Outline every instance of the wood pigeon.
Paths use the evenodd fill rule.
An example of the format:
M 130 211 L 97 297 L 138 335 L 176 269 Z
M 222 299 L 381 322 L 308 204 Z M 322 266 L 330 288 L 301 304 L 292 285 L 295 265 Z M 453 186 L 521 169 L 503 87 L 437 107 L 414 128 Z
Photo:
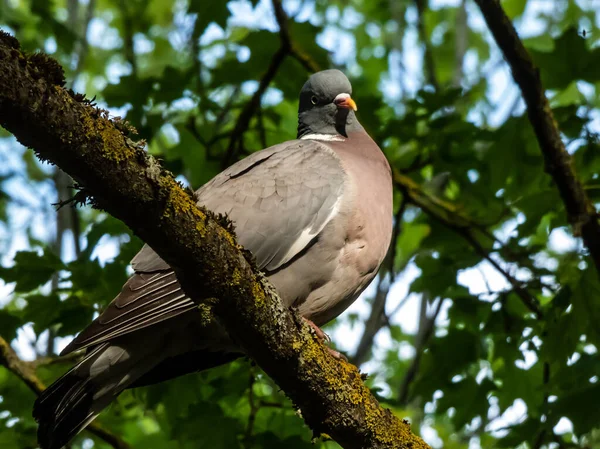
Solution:
M 381 150 L 356 119 L 351 83 L 339 70 L 325 70 L 312 75 L 300 90 L 297 138 L 254 153 L 222 172 L 197 191 L 198 203 L 217 213 L 226 214 L 234 223 L 238 241 L 255 256 L 258 268 L 266 274 L 287 307 L 294 307 L 323 336 L 318 327 L 338 316 L 356 299 L 374 277 L 388 249 L 392 231 L 392 183 L 390 167 Z M 63 354 L 82 349 L 87 350 L 84 358 L 46 390 L 35 402 L 33 415 L 39 424 L 38 439 L 42 449 L 58 449 L 66 444 L 87 425 L 124 389 L 155 383 L 229 362 L 243 354 L 217 322 L 206 320 L 182 290 L 172 269 L 147 244 L 132 260 L 134 274 L 106 310 L 66 347 Z

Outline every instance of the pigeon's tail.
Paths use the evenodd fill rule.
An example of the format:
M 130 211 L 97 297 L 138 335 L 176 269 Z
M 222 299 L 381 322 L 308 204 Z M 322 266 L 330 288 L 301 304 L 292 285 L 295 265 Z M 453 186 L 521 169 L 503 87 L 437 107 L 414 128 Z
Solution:
M 128 386 L 154 366 L 147 360 L 133 359 L 126 349 L 106 343 L 95 348 L 87 354 L 85 358 L 43 392 L 35 402 L 33 416 L 38 423 L 38 441 L 42 449 L 60 449 L 83 429 Z

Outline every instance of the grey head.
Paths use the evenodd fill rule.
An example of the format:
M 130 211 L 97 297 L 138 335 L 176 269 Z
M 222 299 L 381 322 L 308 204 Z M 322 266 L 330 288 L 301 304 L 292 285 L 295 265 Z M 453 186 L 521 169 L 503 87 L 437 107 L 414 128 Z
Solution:
M 352 87 L 349 80 L 341 71 L 333 69 L 316 72 L 309 78 L 300 91 L 298 117 L 298 138 L 311 134 L 340 135 L 347 137 L 349 132 L 363 130 L 355 115 L 356 105 L 351 97 Z

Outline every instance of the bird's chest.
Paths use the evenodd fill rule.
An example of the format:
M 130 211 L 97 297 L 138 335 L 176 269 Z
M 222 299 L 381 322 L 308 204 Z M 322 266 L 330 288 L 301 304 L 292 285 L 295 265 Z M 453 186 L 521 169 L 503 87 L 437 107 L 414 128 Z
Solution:
M 299 308 L 301 313 L 321 325 L 335 317 L 348 307 L 368 285 L 375 275 L 388 250 L 392 229 L 392 185 L 386 160 L 381 166 L 381 161 L 366 161 L 361 158 L 343 158 L 344 169 L 349 176 L 344 193 L 343 205 L 337 218 L 325 232 L 323 242 L 327 241 L 336 242 L 337 256 L 333 262 L 335 268 L 332 272 L 330 281 L 321 288 L 311 293 L 305 302 Z M 360 172 L 355 171 L 356 167 L 350 168 L 351 163 L 360 166 Z
M 359 155 L 349 154 L 343 160 L 343 166 L 349 178 L 345 194 L 346 200 L 346 241 L 341 262 L 353 264 L 361 275 L 374 274 L 384 258 L 389 246 L 392 231 L 393 197 L 392 183 L 387 162 L 380 152 L 381 157 L 364 158 Z

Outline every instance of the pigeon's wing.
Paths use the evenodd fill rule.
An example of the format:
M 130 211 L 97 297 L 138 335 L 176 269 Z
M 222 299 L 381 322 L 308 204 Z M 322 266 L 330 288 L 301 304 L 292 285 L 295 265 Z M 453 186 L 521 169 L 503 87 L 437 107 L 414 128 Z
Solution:
M 62 355 L 110 340 L 133 331 L 149 326 L 193 309 L 195 305 L 182 291 L 174 273 L 171 269 L 146 273 L 136 273 L 126 282 L 121 291 L 101 315 L 97 318 L 72 341 L 61 353 Z
M 231 167 L 198 191 L 198 203 L 217 213 L 226 214 L 233 222 L 239 242 L 255 256 L 258 267 L 268 273 L 274 271 L 290 261 L 308 245 L 322 230 L 338 211 L 343 192 L 345 174 L 335 153 L 328 147 L 316 141 L 294 141 L 256 161 L 251 161 Z
M 217 213 L 225 214 L 233 221 L 239 242 L 254 254 L 258 267 L 268 273 L 276 270 L 290 262 L 316 238 L 326 225 L 337 213 L 343 192 L 346 176 L 335 153 L 327 146 L 320 142 L 297 140 L 274 146 L 250 156 L 222 172 L 197 191 L 198 203 Z M 132 260 L 132 267 L 136 271 L 107 309 L 66 347 L 62 354 L 100 343 L 192 310 L 196 306 L 182 291 L 173 271 L 147 244 Z

